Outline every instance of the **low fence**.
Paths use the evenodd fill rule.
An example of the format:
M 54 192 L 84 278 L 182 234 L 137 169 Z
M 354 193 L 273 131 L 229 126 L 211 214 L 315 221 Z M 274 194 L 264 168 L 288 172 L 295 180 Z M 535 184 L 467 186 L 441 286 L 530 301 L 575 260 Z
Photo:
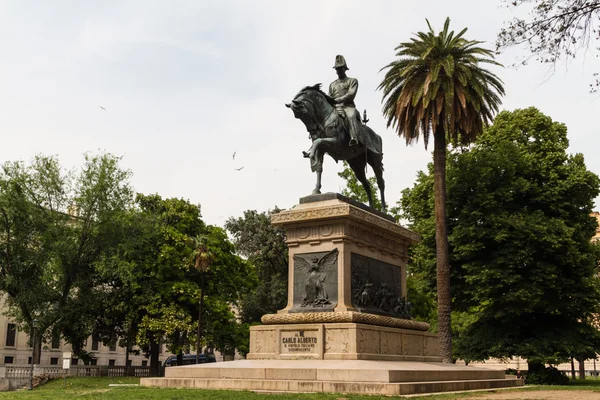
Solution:
M 35 365 L 33 373 L 34 376 L 64 377 L 65 375 L 76 377 L 98 377 L 102 376 L 117 377 L 151 377 L 151 367 L 135 366 L 94 366 L 90 365 L 76 366 L 71 366 L 69 370 L 65 370 L 58 366 L 45 366 Z M 8 366 L 0 366 L 0 378 L 17 379 L 29 379 L 31 374 L 31 365 L 10 365 Z
M 85 366 L 71 366 L 69 376 L 85 376 L 90 377 L 99 376 L 122 377 L 151 377 L 151 372 L 150 367 L 136 366 Z

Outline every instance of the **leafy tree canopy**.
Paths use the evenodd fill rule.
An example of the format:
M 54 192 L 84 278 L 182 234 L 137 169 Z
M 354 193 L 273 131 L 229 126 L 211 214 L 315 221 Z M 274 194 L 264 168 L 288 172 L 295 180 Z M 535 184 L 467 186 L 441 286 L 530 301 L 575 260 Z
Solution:
M 111 304 L 107 310 L 99 314 L 95 330 L 106 342 L 115 333 L 142 347 L 150 347 L 151 358 L 158 359 L 157 344 L 163 340 L 170 352 L 179 353 L 193 348 L 196 344 L 202 273 L 195 264 L 199 243 L 203 243 L 210 261 L 205 280 L 205 297 L 201 323 L 203 344 L 221 350 L 229 350 L 237 345 L 238 335 L 225 335 L 217 331 L 218 327 L 237 324 L 231 307 L 236 305 L 253 280 L 248 264 L 234 253 L 234 248 L 221 228 L 205 225 L 201 219 L 199 206 L 182 199 L 163 199 L 157 195 L 138 195 L 136 199 L 137 208 L 131 209 L 126 227 L 126 240 L 122 241 L 117 251 L 104 261 L 102 277 L 106 284 L 98 288 L 98 295 L 103 305 Z
M 270 223 L 270 216 L 281 211 L 276 207 L 268 212 L 259 213 L 254 210 L 246 210 L 242 218 L 231 218 L 226 222 L 225 227 L 233 237 L 233 242 L 238 253 L 247 259 L 254 268 L 254 275 L 256 279 L 256 286 L 242 299 L 240 311 L 242 321 L 249 323 L 259 322 L 262 315 L 275 312 L 280 309 L 284 308 L 287 302 L 288 268 L 288 251 L 284 231 Z
M 108 154 L 91 155 L 86 154 L 82 168 L 66 172 L 55 157 L 37 156 L 28 164 L 21 162 L 6 162 L 0 170 L 0 291 L 6 294 L 10 313 L 27 331 L 33 319 L 38 319 L 39 331 L 45 339 L 53 331 L 61 331 L 67 341 L 71 343 L 76 352 L 80 351 L 85 337 L 81 335 L 89 331 L 88 321 L 82 320 L 79 313 L 88 301 L 89 287 L 93 285 L 95 264 L 107 249 L 115 246 L 115 223 L 119 216 L 132 202 L 132 190 L 129 184 L 130 172 L 119 167 L 119 158 Z M 37 341 L 36 348 L 38 357 L 41 342 Z
M 455 347 L 459 357 L 471 360 L 518 355 L 526 358 L 547 361 L 562 359 L 571 354 L 599 348 L 599 333 L 589 322 L 599 306 L 597 267 L 599 258 L 598 247 L 591 242 L 597 223 L 591 216 L 593 201 L 599 192 L 600 179 L 586 169 L 582 154 L 568 155 L 567 126 L 553 121 L 534 108 L 511 112 L 502 112 L 473 146 L 467 149 L 457 149 L 449 153 L 447 166 L 449 241 L 451 247 L 452 295 L 455 310 L 473 314 L 477 319 L 467 321 L 465 331 Z M 401 202 L 404 215 L 424 238 L 413 250 L 411 271 L 435 286 L 435 232 L 433 190 L 433 173 L 431 165 L 427 173 L 420 173 L 415 187 L 404 190 Z

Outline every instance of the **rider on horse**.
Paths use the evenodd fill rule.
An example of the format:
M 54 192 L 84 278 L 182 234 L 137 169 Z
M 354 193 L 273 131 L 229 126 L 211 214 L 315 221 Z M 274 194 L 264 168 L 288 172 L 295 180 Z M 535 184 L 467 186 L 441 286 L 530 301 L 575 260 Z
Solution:
M 358 80 L 346 76 L 345 72 L 348 68 L 342 55 L 337 55 L 335 67 L 339 78 L 330 84 L 329 95 L 321 91 L 321 84 L 304 87 L 287 106 L 294 112 L 294 116 L 302 121 L 310 135 L 312 142 L 310 149 L 302 152 L 304 157 L 310 158 L 311 164 L 311 170 L 317 173 L 317 181 L 313 194 L 320 194 L 323 165 L 323 158 L 325 154 L 330 155 L 335 161 L 344 160 L 348 162 L 357 179 L 364 187 L 371 207 L 373 207 L 373 199 L 370 184 L 366 176 L 365 167 L 368 163 L 373 169 L 380 190 L 381 200 L 381 210 L 385 212 L 386 208 L 384 193 L 382 139 L 371 128 L 366 125 L 366 115 L 363 124 L 354 103 L 354 99 L 358 86 Z
M 339 78 L 329 85 L 329 94 L 335 101 L 338 114 L 346 118 L 349 126 L 350 140 L 348 145 L 353 146 L 358 145 L 358 140 L 360 129 L 360 115 L 356 108 L 354 101 L 358 87 L 358 80 L 347 76 L 345 71 L 349 69 L 343 56 L 338 54 L 335 59 L 335 63 L 334 68 Z

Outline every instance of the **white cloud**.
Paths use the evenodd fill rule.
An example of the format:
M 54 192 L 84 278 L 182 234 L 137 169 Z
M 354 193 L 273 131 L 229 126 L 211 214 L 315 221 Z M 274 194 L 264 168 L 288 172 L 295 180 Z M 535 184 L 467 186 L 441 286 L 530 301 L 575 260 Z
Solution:
M 381 93 L 375 89 L 384 75 L 378 71 L 394 58 L 394 47 L 417 31 L 426 29 L 425 17 L 439 30 L 446 16 L 451 16 L 454 30 L 469 26 L 467 37 L 487 41 L 491 48 L 503 20 L 512 16 L 495 1 L 302 1 L 136 1 L 75 2 L 59 1 L 48 3 L 23 1 L 0 4 L 0 49 L 4 58 L 0 67 L 2 143 L 0 147 L 0 161 L 30 158 L 34 153 L 58 154 L 68 167 L 80 163 L 83 152 L 100 148 L 125 157 L 123 163 L 134 171 L 134 186 L 141 192 L 188 198 L 202 204 L 202 212 L 207 222 L 221 224 L 226 217 L 239 215 L 247 208 L 263 210 L 273 206 L 290 207 L 313 189 L 315 177 L 300 152 L 310 145 L 304 127 L 284 106 L 302 86 L 322 82 L 325 86 L 336 77 L 332 68 L 335 55 L 344 53 L 351 69 L 348 73 L 361 81 L 356 104 L 369 112 L 371 127 L 383 137 L 388 201 L 393 204 L 402 189 L 413 184 L 417 171 L 424 168 L 431 158 L 421 142 L 409 148 L 386 127 L 381 112 Z M 505 109 L 535 105 L 554 119 L 567 123 L 572 150 L 585 153 L 589 169 L 600 172 L 600 160 L 596 161 L 595 110 L 598 106 L 586 92 L 589 74 L 598 65 L 587 61 L 585 69 L 576 61 L 567 74 L 559 72 L 543 85 L 544 67 L 534 65 L 517 70 L 508 68 L 497 71 L 506 83 Z M 335 173 L 342 168 L 327 158 L 323 180 L 323 191 L 338 191 L 342 183 Z M 519 51 L 512 51 L 499 59 L 508 64 Z M 237 151 L 236 161 L 231 160 L 232 151 Z

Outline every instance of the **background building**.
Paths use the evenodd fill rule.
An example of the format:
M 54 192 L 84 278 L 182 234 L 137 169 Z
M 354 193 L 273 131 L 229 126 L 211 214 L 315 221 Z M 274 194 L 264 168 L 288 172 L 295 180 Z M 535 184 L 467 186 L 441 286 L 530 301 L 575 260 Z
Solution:
M 29 337 L 26 332 L 18 331 L 17 324 L 4 315 L 0 315 L 0 365 L 8 365 L 13 364 L 22 365 L 31 363 L 32 349 L 29 345 Z M 113 346 L 106 346 L 90 337 L 86 342 L 84 349 L 93 355 L 92 365 L 107 365 L 126 366 L 126 349 L 117 345 Z M 71 352 L 71 346 L 56 336 L 50 343 L 43 343 L 42 348 L 40 365 L 62 365 L 63 352 Z M 128 362 L 129 366 L 149 366 L 149 359 L 142 354 L 138 355 L 130 353 Z M 166 358 L 172 355 L 166 352 L 163 345 L 160 349 L 160 362 L 163 363 Z M 75 358 L 71 360 L 71 365 L 83 365 L 82 361 Z M 5 307 L 0 307 L 1 313 Z
M 593 216 L 597 219 L 598 223 L 598 225 L 596 228 L 596 233 L 594 237 L 591 239 L 594 241 L 600 240 L 600 212 L 596 211 L 595 211 L 593 212 L 592 213 L 592 217 Z

